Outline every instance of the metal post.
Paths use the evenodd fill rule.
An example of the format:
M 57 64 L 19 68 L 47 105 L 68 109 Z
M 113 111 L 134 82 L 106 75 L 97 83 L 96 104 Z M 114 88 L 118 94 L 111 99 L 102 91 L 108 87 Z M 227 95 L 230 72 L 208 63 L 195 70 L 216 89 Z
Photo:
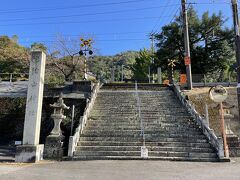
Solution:
M 73 105 L 72 108 L 72 113 L 71 126 L 71 131 L 70 136 L 74 135 L 73 134 L 73 127 L 74 123 L 75 109 L 75 105 Z
M 224 104 L 220 103 L 220 109 L 221 123 L 221 127 L 223 140 L 224 146 L 224 153 L 226 158 L 229 158 L 229 152 L 227 142 L 225 127 L 224 116 L 223 105 Z
M 137 101 L 138 115 L 139 121 L 140 119 L 141 133 L 143 144 L 144 147 L 145 145 L 145 135 L 144 124 L 141 113 L 141 101 L 139 96 L 138 89 L 137 81 L 135 81 L 135 90 Z
M 204 73 L 204 86 L 206 86 L 207 81 L 206 76 Z
M 209 116 L 208 109 L 208 105 L 209 104 L 205 103 L 205 117 L 208 128 L 209 126 Z
M 84 64 L 84 80 L 87 80 L 87 58 L 85 53 Z
M 172 81 L 172 85 L 174 81 L 174 72 L 173 65 L 171 71 Z
M 13 74 L 11 72 L 10 75 L 10 83 L 12 83 Z
M 232 0 L 233 19 L 235 33 L 235 37 L 236 53 L 237 70 L 237 79 L 238 83 L 237 88 L 238 104 L 239 118 L 240 120 L 240 39 L 239 28 L 239 24 L 238 7 L 237 0 Z
M 191 90 L 192 88 L 192 78 L 191 69 L 190 52 L 189 37 L 188 24 L 187 13 L 186 4 L 186 0 L 181 0 L 182 7 L 182 11 L 184 24 L 184 37 L 185 53 L 185 59 L 188 59 L 188 63 L 185 62 L 186 67 L 187 81 L 188 89 Z

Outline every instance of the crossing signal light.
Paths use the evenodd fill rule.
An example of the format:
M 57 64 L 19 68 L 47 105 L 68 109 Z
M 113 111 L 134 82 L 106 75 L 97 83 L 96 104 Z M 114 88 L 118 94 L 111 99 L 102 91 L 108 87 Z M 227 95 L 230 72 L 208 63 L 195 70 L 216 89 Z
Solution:
M 80 49 L 79 54 L 80 56 L 84 55 L 83 51 L 81 50 Z

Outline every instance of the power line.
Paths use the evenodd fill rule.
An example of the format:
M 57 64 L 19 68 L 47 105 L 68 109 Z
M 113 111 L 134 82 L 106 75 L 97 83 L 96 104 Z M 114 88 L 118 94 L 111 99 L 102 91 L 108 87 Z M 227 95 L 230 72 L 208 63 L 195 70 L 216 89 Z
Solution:
M 166 8 L 166 6 L 157 6 L 159 7 L 153 6 L 155 7 L 150 7 L 134 9 L 121 10 L 115 11 L 102 12 L 92 13 L 79 14 L 69 15 L 53 16 L 43 17 L 27 18 L 10 19 L 4 19 L 0 20 L 2 22 L 16 21 L 29 20 L 36 20 L 51 19 L 62 18 L 77 17 L 82 16 L 80 17 L 86 16 L 99 15 L 112 14 L 126 12 L 131 12 L 147 10 L 162 8 Z M 172 4 L 167 7 L 176 6 L 181 5 L 179 4 Z
M 74 34 L 76 35 L 70 34 L 65 34 L 62 36 L 67 37 L 79 37 L 81 34 L 81 36 L 88 35 L 98 35 L 96 36 L 101 35 L 99 36 L 104 35 L 119 35 L 134 34 L 147 34 L 151 31 L 137 31 L 133 32 L 116 32 L 100 33 L 79 33 L 78 35 Z M 21 38 L 34 38 L 49 37 L 56 37 L 56 35 L 40 36 L 36 36 L 32 35 L 34 36 L 21 36 Z
M 112 42 L 127 41 L 144 41 L 148 40 L 148 38 L 144 38 L 140 39 L 141 38 L 137 39 L 138 38 L 134 39 L 128 38 L 130 39 L 98 39 L 100 40 L 96 39 L 95 42 L 95 43 L 100 42 Z M 45 40 L 43 41 L 20 41 L 20 43 L 32 43 L 36 42 L 43 43 L 54 43 L 57 41 L 49 40 Z
M 54 22 L 48 22 L 32 23 L 23 23 L 15 24 L 17 23 L 13 24 L 0 24 L 0 27 L 7 26 L 20 26 L 37 25 L 44 25 L 61 24 L 73 24 L 84 23 L 88 23 L 105 22 L 109 22 L 126 21 L 132 21 L 139 20 L 152 19 L 156 19 L 159 17 L 140 17 L 138 18 L 127 18 L 111 19 L 95 20 L 76 21 L 70 21 Z M 168 16 L 167 16 L 163 18 L 168 18 Z
M 194 4 L 199 5 L 209 5 L 220 4 L 224 5 L 227 4 L 231 4 L 227 2 L 190 2 L 185 4 L 187 5 L 191 4 L 189 5 L 196 5 Z
M 158 23 L 158 21 L 160 21 L 163 15 L 164 13 L 165 15 L 165 11 L 163 11 L 160 16 L 157 20 L 153 28 L 151 29 L 153 29 L 152 32 L 154 32 L 156 27 Z M 165 3 L 166 6 L 169 5 L 170 2 L 168 0 L 166 4 Z M 164 10 L 166 10 L 165 8 Z
M 176 17 L 178 12 L 179 12 L 180 8 L 179 6 L 176 10 L 174 9 L 176 11 L 172 11 L 175 13 L 172 15 L 171 16 L 172 17 L 169 23 L 172 23 L 175 18 Z M 154 33 L 155 34 L 160 33 L 160 31 L 158 32 L 157 33 L 158 29 L 158 27 Z M 166 23 L 166 20 L 163 24 L 162 22 L 161 25 L 162 25 Z M 159 27 L 159 29 L 160 29 L 160 28 Z M 169 17 L 170 17 L 170 16 L 169 16 Z
M 133 3 L 146 2 L 153 1 L 157 1 L 155 0 L 131 0 L 127 1 L 116 2 L 106 3 L 101 3 L 93 4 L 83 5 L 79 5 L 64 7 L 44 7 L 36 9 L 11 9 L 7 11 L 0 11 L 0 13 L 26 13 L 33 12 L 46 11 L 63 10 L 76 9 L 88 7 L 95 7 L 102 6 L 117 5 Z

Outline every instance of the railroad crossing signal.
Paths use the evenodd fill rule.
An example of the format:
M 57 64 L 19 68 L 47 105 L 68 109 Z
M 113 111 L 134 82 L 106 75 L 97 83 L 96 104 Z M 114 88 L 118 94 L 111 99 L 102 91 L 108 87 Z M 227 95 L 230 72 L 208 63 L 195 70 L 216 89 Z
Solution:
M 174 60 L 168 60 L 169 64 L 168 62 L 168 66 L 171 66 L 172 70 L 176 65 L 175 63 L 178 61 Z
M 173 72 L 174 68 L 175 66 L 176 68 L 176 65 L 177 61 L 175 60 L 168 60 L 168 66 L 171 67 L 171 77 L 170 82 L 173 83 L 173 79 L 174 71 Z
M 87 40 L 83 38 L 80 38 L 81 42 L 82 42 L 80 46 L 83 47 L 87 47 L 91 48 L 92 40 L 93 39 L 87 39 Z
M 84 55 L 85 56 L 84 61 L 84 80 L 88 79 L 87 78 L 87 51 L 89 55 L 92 55 L 93 53 L 92 49 L 91 51 L 92 45 L 91 45 L 92 43 L 92 39 L 88 39 L 80 38 L 81 44 L 80 43 L 81 50 L 79 51 L 79 55 L 82 56 Z

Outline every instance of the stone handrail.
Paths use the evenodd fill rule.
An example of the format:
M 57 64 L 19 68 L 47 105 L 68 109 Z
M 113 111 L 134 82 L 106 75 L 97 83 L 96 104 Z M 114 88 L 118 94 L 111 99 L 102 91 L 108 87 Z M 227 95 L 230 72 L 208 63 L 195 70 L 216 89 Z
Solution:
M 217 137 L 214 132 L 214 130 L 210 129 L 207 124 L 206 120 L 202 117 L 200 115 L 196 110 L 186 99 L 186 95 L 184 95 L 181 91 L 179 86 L 175 84 L 173 84 L 173 88 L 174 92 L 178 98 L 181 102 L 184 107 L 189 111 L 194 118 L 195 120 L 202 130 L 204 134 L 212 145 L 217 151 L 218 157 L 219 159 L 223 159 L 224 157 L 223 143 L 223 139 L 221 137 Z
M 83 131 L 85 126 L 86 126 L 87 120 L 89 116 L 91 110 L 92 110 L 95 100 L 97 96 L 97 94 L 101 86 L 100 83 L 97 83 L 97 84 L 94 88 L 91 94 L 91 98 L 89 102 L 87 104 L 85 108 L 83 116 L 81 116 L 78 127 L 76 129 L 74 135 L 69 137 L 68 154 L 69 157 L 73 157 L 75 150 L 76 147 L 79 140 L 80 136 L 81 135 Z

